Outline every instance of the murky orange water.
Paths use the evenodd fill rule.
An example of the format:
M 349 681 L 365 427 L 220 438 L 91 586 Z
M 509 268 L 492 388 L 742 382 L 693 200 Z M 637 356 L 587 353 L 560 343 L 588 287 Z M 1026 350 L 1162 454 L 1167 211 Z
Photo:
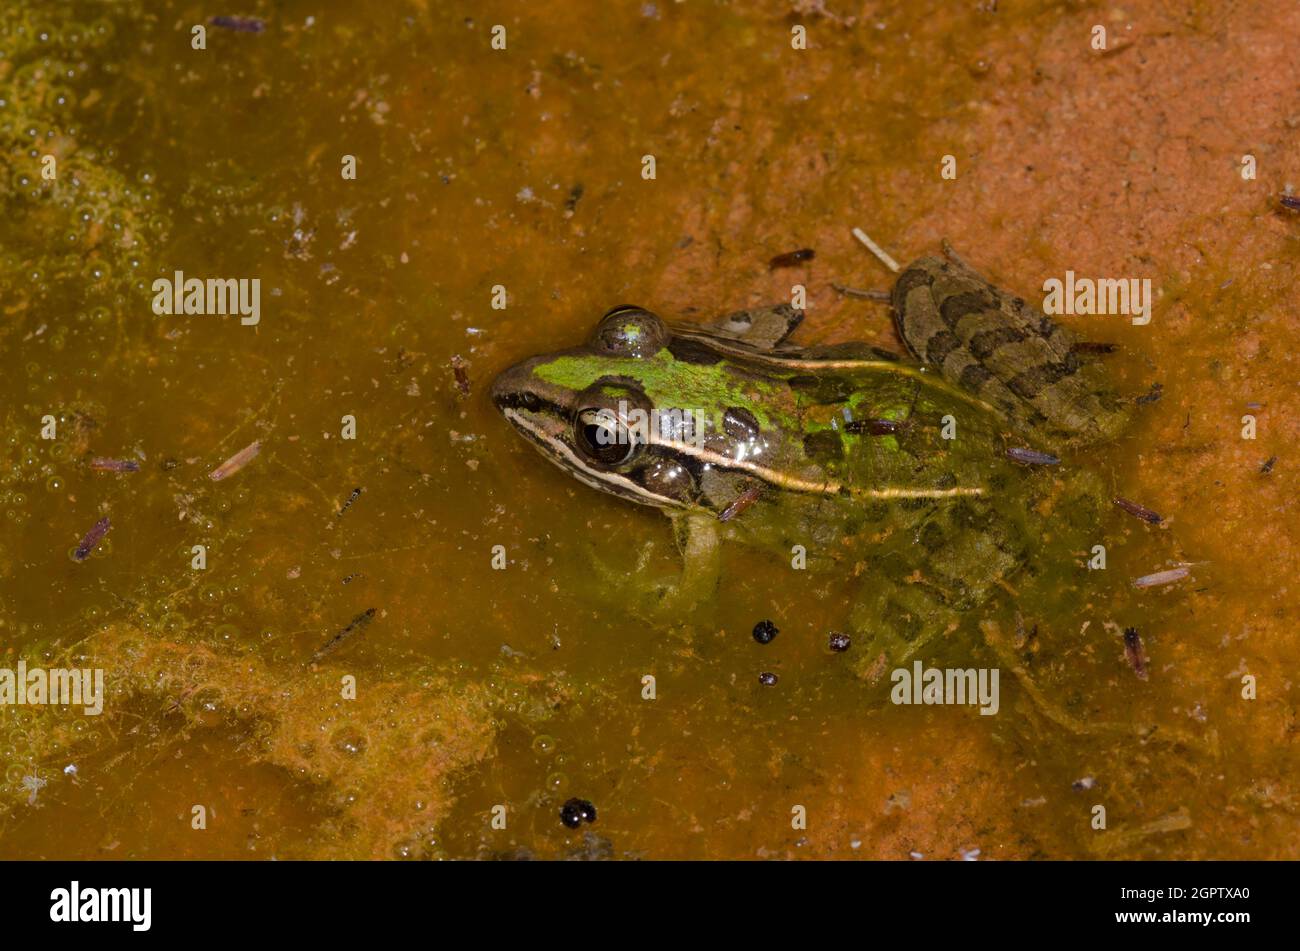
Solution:
M 1297 333 L 1290 317 L 1300 223 L 1275 211 L 1295 131 L 1273 99 L 1293 60 L 1205 10 L 1089 11 L 1070 4 L 852 4 L 671 2 L 449 4 L 432 0 L 366 7 L 348 3 L 253 4 L 262 33 L 207 26 L 206 49 L 193 50 L 191 28 L 213 12 L 201 4 L 16 3 L 0 15 L 1 253 L 0 649 L 7 665 L 102 667 L 108 696 L 98 718 L 57 707 L 0 707 L 0 854 L 9 857 L 850 857 L 1296 857 L 1297 831 L 1293 461 Z M 1104 317 L 1074 319 L 1082 335 L 1121 345 L 1111 362 L 1130 393 L 1164 384 L 1128 438 L 1087 460 L 1117 491 L 1164 514 L 1161 528 L 1121 517 L 1108 522 L 1109 580 L 1063 599 L 1065 567 L 988 609 L 933 660 L 1003 668 L 1002 711 L 895 706 L 824 643 L 849 617 L 853 579 L 791 570 L 784 557 L 729 549 L 716 601 L 674 623 L 646 623 L 625 611 L 596 566 L 668 574 L 677 558 L 662 516 L 594 493 L 543 463 L 490 408 L 485 388 L 512 361 L 579 342 L 606 308 L 627 300 L 687 318 L 788 298 L 792 280 L 807 284 L 811 304 L 798 340 L 897 342 L 882 307 L 836 294 L 830 283 L 883 288 L 888 277 L 848 234 L 856 224 L 906 259 L 949 235 L 973 264 L 1028 297 L 1063 272 L 1150 277 L 1159 294 L 1150 326 Z M 261 319 L 153 314 L 151 283 L 174 274 L 261 279 Z M 1258 57 L 1223 80 L 1247 104 L 1221 115 L 1191 74 L 1170 77 L 1168 45 L 1230 58 L 1239 42 Z M 1190 580 L 1138 593 L 1126 581 L 1181 561 L 1193 564 Z M 570 795 L 593 801 L 598 822 L 574 833 L 557 820 Z M 1142 630 L 1150 679 L 1135 677 L 1116 632 Z M 1094 57 L 1086 38 L 1095 20 L 1137 48 Z M 1214 116 L 1213 161 L 1188 144 L 1200 108 Z M 768 272 L 770 257 L 805 246 L 818 254 L 803 270 Z M 207 474 L 255 440 L 260 454 L 221 482 Z M 85 562 L 72 550 L 102 516 L 113 527 Z M 1251 148 L 1261 155 L 1260 179 L 1245 185 L 1235 163 Z M 1008 637 L 1000 652 L 978 636 L 977 621 L 995 621 Z M 96 471 L 92 457 L 137 461 L 139 472 Z M 762 617 L 782 628 L 770 646 L 749 635 Z M 1043 640 L 1013 642 L 1017 613 Z M 1242 676 L 1258 677 L 1258 700 L 1242 699 Z M 808 50 L 790 48 L 796 25 L 809 28 Z M 943 155 L 956 156 L 958 178 L 940 179 Z

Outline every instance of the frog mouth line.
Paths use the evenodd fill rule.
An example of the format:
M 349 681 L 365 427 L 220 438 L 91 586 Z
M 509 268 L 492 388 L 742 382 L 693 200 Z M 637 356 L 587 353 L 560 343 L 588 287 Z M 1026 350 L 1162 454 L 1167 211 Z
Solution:
M 565 443 L 515 409 L 503 405 L 500 410 L 505 418 L 538 447 L 544 457 L 559 468 L 590 487 L 637 503 L 660 507 L 671 506 L 690 509 L 696 507 L 676 499 L 651 493 L 631 479 L 613 470 L 597 470 L 586 463 Z
M 877 501 L 920 499 L 938 500 L 984 495 L 984 488 L 963 486 L 941 489 L 917 488 L 866 489 L 849 487 L 833 481 L 815 482 L 787 475 L 747 461 L 737 460 L 686 442 L 657 438 L 648 443 L 691 457 L 704 464 L 730 470 L 740 470 L 773 486 L 790 491 L 828 496 L 840 495 Z M 523 414 L 509 407 L 502 407 L 503 415 L 542 450 L 542 454 L 556 465 L 591 487 L 634 501 L 659 507 L 667 505 L 684 508 L 693 507 L 681 501 L 649 492 L 633 480 L 611 470 L 598 470 L 588 465 L 562 441 L 555 438 Z

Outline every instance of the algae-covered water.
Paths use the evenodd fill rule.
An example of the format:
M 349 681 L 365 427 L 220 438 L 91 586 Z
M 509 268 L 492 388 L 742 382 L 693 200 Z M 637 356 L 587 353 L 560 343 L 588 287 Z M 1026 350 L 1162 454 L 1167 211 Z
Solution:
M 888 858 L 1297 857 L 1295 510 L 1297 218 L 1275 202 L 1296 174 L 1295 59 L 1281 42 L 1297 14 L 1279 2 L 1228 17 L 1211 4 L 712 2 L 252 2 L 237 12 L 204 4 L 17 0 L 0 12 L 0 667 L 101 669 L 103 712 L 55 704 L 0 706 L 0 855 L 9 858 L 395 857 Z M 1109 362 L 1126 393 L 1158 392 L 1127 436 L 1085 460 L 1113 492 L 1160 512 L 1158 527 L 1119 512 L 1099 527 L 1108 548 L 1107 580 L 1090 587 L 1059 566 L 988 605 L 929 660 L 1002 670 L 1000 712 L 987 718 L 968 706 L 898 706 L 826 639 L 849 622 L 859 578 L 793 570 L 783 556 L 729 548 L 716 598 L 678 619 L 640 618 L 600 581 L 608 572 L 667 574 L 678 561 L 665 518 L 594 492 L 544 463 L 495 412 L 486 395 L 494 375 L 521 358 L 578 344 L 609 307 L 628 300 L 687 319 L 789 298 L 792 281 L 808 287 L 802 343 L 864 340 L 898 350 L 886 309 L 832 287 L 885 288 L 889 275 L 849 234 L 856 224 L 906 260 L 951 239 L 973 265 L 1032 301 L 1045 279 L 1066 273 L 1150 278 L 1156 294 L 1150 325 L 1105 316 L 1064 318 L 1086 339 L 1116 344 Z M 256 314 L 157 313 L 155 280 L 184 276 L 261 282 Z M 571 830 L 559 810 L 573 796 L 594 804 L 597 821 Z M 1188 578 L 1140 590 L 1130 580 L 1183 564 Z M 770 258 L 804 247 L 817 254 L 796 270 L 768 268 Z M 1139 677 L 1120 631 L 1139 629 L 1147 664 Z M 750 633 L 765 618 L 781 629 L 767 646 Z M 1110 29 L 1110 50 L 1089 46 L 1095 24 Z

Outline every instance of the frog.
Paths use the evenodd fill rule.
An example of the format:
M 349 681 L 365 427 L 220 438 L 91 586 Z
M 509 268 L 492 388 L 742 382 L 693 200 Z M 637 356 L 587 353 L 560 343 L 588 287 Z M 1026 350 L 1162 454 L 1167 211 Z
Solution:
M 717 591 L 720 545 L 739 542 L 787 557 L 802 555 L 809 570 L 853 566 L 861 582 L 849 608 L 855 643 L 866 643 L 860 673 L 870 679 L 961 628 L 964 617 L 1046 561 L 1078 557 L 1109 505 L 1103 479 L 1084 465 L 1057 466 L 1064 456 L 1076 461 L 1121 436 L 1137 402 L 1118 391 L 1102 359 L 1069 328 L 978 273 L 945 244 L 943 255 L 924 255 L 900 270 L 887 298 L 901 349 L 855 342 L 803 347 L 788 342 L 805 315 L 788 304 L 738 311 L 707 323 L 671 322 L 638 305 L 620 305 L 606 312 L 583 345 L 529 358 L 499 373 L 490 398 L 509 424 L 549 461 L 592 489 L 657 509 L 669 517 L 682 556 L 680 576 L 655 588 L 650 598 L 680 614 Z

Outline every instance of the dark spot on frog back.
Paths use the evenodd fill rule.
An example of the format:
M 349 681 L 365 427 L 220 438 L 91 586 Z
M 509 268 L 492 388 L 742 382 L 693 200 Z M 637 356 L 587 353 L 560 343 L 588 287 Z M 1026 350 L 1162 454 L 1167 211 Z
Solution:
M 741 407 L 730 407 L 724 412 L 723 427 L 727 435 L 735 439 L 750 440 L 757 438 L 760 433 L 760 425 L 753 413 Z

